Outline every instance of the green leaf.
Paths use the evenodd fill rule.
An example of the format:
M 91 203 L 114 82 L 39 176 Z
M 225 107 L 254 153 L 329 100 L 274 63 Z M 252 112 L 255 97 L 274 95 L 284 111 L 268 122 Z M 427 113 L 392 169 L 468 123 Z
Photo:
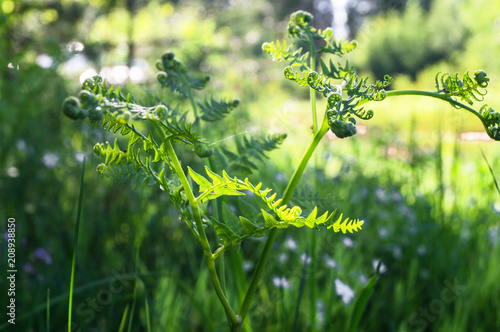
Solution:
M 261 210 L 262 214 L 264 218 L 265 223 L 267 227 L 274 227 L 278 225 L 279 224 L 277 220 L 272 216 L 264 210 L 262 208 Z
M 231 245 L 237 243 L 240 238 L 235 233 L 232 229 L 223 223 L 220 222 L 215 219 L 216 218 L 210 217 L 214 227 L 215 231 L 219 237 L 220 241 L 221 244 L 226 245 Z
M 350 319 L 349 327 L 347 332 L 356 332 L 363 313 L 370 298 L 374 290 L 375 285 L 379 277 L 380 261 L 376 271 L 376 273 L 369 280 L 356 299 L 352 313 Z
M 243 226 L 244 233 L 253 234 L 260 232 L 261 230 L 258 226 L 253 223 L 248 219 L 242 216 L 239 217 L 242 226 Z

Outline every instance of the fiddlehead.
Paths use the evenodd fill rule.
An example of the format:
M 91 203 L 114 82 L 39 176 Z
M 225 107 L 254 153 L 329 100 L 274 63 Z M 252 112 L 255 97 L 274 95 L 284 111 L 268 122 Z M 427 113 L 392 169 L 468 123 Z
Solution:
M 373 111 L 362 108 L 356 108 L 361 101 L 382 101 L 387 95 L 385 89 L 391 84 L 392 78 L 386 75 L 383 81 L 378 81 L 372 84 L 368 83 L 368 77 L 360 77 L 347 60 L 344 65 L 339 63 L 335 64 L 332 59 L 327 63 L 320 59 L 321 72 L 314 71 L 307 64 L 309 53 L 303 53 L 301 48 L 293 52 L 293 44 L 289 47 L 285 47 L 286 42 L 278 43 L 270 43 L 263 44 L 263 49 L 272 55 L 274 60 L 283 61 L 289 61 L 289 65 L 284 70 L 284 77 L 297 83 L 301 86 L 315 90 L 328 99 L 328 103 L 325 115 L 331 130 L 338 138 L 346 138 L 356 134 L 356 117 L 365 120 L 371 119 L 374 115 Z M 356 41 L 343 41 L 333 37 L 332 29 L 318 30 L 311 25 L 313 16 L 307 12 L 299 11 L 292 14 L 288 26 L 289 37 L 308 42 L 312 49 L 314 54 L 329 53 L 341 57 L 355 49 L 357 45 Z M 319 40 L 323 42 L 323 46 L 316 48 L 315 44 Z M 293 69 L 300 62 L 300 72 Z
M 210 80 L 210 76 L 206 75 L 200 75 L 196 76 L 189 73 L 185 64 L 180 60 L 175 58 L 175 53 L 168 51 L 162 55 L 161 59 L 156 62 L 156 66 L 159 71 L 157 75 L 157 78 L 162 87 L 166 87 L 172 91 L 177 91 L 185 97 L 189 97 L 191 89 L 202 90 Z
M 449 102 L 454 108 L 463 108 L 471 112 L 479 118 L 482 122 L 488 135 L 495 140 L 500 140 L 500 114 L 491 107 L 485 104 L 477 111 L 470 107 L 476 102 L 482 102 L 487 92 L 489 80 L 485 71 L 481 70 L 476 70 L 471 78 L 470 72 L 466 72 L 461 79 L 458 73 L 452 74 L 445 73 L 445 74 L 438 73 L 435 80 L 437 97 Z M 469 105 L 462 104 L 463 101 Z

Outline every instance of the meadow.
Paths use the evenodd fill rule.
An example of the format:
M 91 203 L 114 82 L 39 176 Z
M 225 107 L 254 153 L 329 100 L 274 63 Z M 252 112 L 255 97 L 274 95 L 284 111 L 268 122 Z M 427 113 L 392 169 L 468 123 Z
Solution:
M 150 1 L 129 9 L 126 4 L 94 1 L 85 12 L 80 1 L 62 1 L 58 6 L 45 2 L 1 7 L 0 36 L 0 203 L 1 227 L 0 252 L 2 271 L 8 271 L 8 218 L 16 219 L 16 328 L 2 318 L 0 330 L 53 331 L 227 331 L 230 316 L 214 291 L 205 250 L 198 244 L 186 219 L 197 213 L 186 204 L 182 219 L 170 195 L 150 178 L 137 185 L 100 175 L 95 169 L 105 160 L 93 152 L 96 142 L 116 141 L 124 154 L 129 139 L 83 121 L 72 121 L 62 114 L 67 96 L 80 96 L 80 83 L 98 73 L 146 106 L 154 108 L 159 100 L 168 100 L 172 107 L 186 113 L 185 121 L 209 139 L 206 148 L 224 152 L 228 174 L 263 186 L 283 197 L 314 131 L 319 129 L 328 100 L 317 93 L 318 129 L 311 122 L 310 90 L 283 78 L 283 66 L 262 50 L 262 43 L 289 38 L 286 29 L 291 12 L 283 13 L 265 1 L 227 6 L 193 1 L 180 2 Z M 375 114 L 372 120 L 357 120 L 357 135 L 342 140 L 329 130 L 318 146 L 289 200 L 307 215 L 317 208 L 318 215 L 335 210 L 347 217 L 364 221 L 362 229 L 352 233 L 291 227 L 279 230 L 240 330 L 249 331 L 493 331 L 500 329 L 499 243 L 500 193 L 497 183 L 500 166 L 499 143 L 488 136 L 479 118 L 440 100 L 418 96 L 400 96 L 368 104 Z M 435 74 L 485 70 L 490 80 L 485 102 L 494 108 L 500 106 L 500 65 L 491 59 L 498 56 L 498 4 L 492 1 L 466 1 L 458 7 L 449 1 L 435 0 L 429 12 L 411 7 L 371 15 L 354 37 L 360 45 L 345 57 L 363 73 L 381 79 L 369 64 L 388 70 L 394 79 L 389 89 L 435 90 Z M 271 230 L 265 230 L 224 251 L 215 265 L 230 307 L 239 308 L 244 299 Z M 204 90 L 188 92 L 199 104 L 184 96 L 173 94 L 156 74 L 168 68 L 155 65 L 168 48 L 197 77 L 211 76 Z M 215 204 L 200 203 L 203 216 L 220 216 L 228 226 L 239 222 L 238 215 L 262 217 L 263 203 L 248 194 L 244 196 L 225 196 Z M 407 45 L 430 45 L 427 54 L 439 54 L 440 58 L 408 60 L 404 73 L 372 55 L 381 49 L 399 58 Z M 213 98 L 229 101 L 238 98 L 238 105 L 219 122 L 199 122 L 191 107 L 205 104 Z M 206 149 L 176 141 L 172 143 L 187 175 L 187 166 L 205 177 Z M 442 24 L 422 32 L 434 37 L 423 42 L 410 31 L 420 22 Z M 215 249 L 221 235 L 212 228 L 216 222 L 205 221 L 209 242 Z M 2 305 L 7 306 L 9 281 L 1 278 Z M 278 134 L 288 134 L 271 148 L 257 150 Z M 245 138 L 253 139 L 249 156 L 239 151 Z M 447 26 L 464 35 L 441 39 Z M 137 124 L 138 131 L 154 130 L 153 124 Z M 120 69 L 127 68 L 128 76 L 121 82 Z M 401 50 L 389 43 L 394 38 L 400 40 Z M 190 172 L 195 189 L 203 187 Z M 456 10 L 454 18 L 443 13 Z M 432 49 L 440 45 L 449 52 Z

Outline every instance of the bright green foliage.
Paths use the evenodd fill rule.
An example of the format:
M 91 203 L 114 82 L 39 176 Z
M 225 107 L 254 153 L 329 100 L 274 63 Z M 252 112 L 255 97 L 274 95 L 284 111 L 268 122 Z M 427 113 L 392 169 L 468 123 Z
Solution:
M 195 200 L 201 203 L 225 195 L 233 196 L 244 195 L 244 191 L 251 192 L 264 201 L 272 214 L 263 209 L 261 211 L 264 223 L 258 225 L 243 216 L 239 216 L 242 226 L 240 231 L 234 230 L 229 225 L 216 220 L 215 218 L 211 218 L 214 224 L 214 228 L 219 236 L 221 244 L 225 246 L 237 245 L 245 238 L 257 236 L 261 236 L 264 231 L 271 228 L 286 228 L 290 226 L 294 226 L 299 228 L 305 226 L 316 229 L 320 227 L 332 228 L 335 232 L 342 231 L 343 233 L 361 230 L 364 221 L 347 219 L 343 220 L 342 214 L 334 221 L 335 210 L 331 215 L 326 212 L 317 218 L 317 207 L 315 207 L 307 217 L 302 215 L 302 210 L 299 206 L 289 207 L 282 203 L 282 199 L 276 199 L 277 193 L 268 196 L 272 190 L 268 188 L 261 191 L 262 183 L 255 185 L 251 184 L 247 178 L 243 181 L 235 177 L 231 178 L 224 170 L 221 176 L 213 172 L 208 167 L 204 167 L 210 180 L 197 173 L 188 167 L 189 173 L 193 179 L 199 186 L 200 195 Z
M 289 37 L 307 42 L 311 48 L 310 52 L 304 52 L 302 48 L 293 51 L 293 44 L 286 48 L 286 41 L 273 43 L 267 43 L 263 44 L 263 50 L 272 55 L 273 60 L 290 62 L 284 70 L 284 77 L 297 83 L 301 86 L 313 89 L 328 99 L 328 105 L 325 113 L 332 132 L 340 138 L 350 137 L 356 134 L 356 121 L 354 116 L 367 120 L 373 116 L 373 111 L 357 108 L 360 101 L 382 101 L 386 96 L 385 88 L 392 82 L 392 78 L 387 75 L 383 82 L 379 81 L 373 84 L 368 84 L 368 77 L 359 77 L 353 67 L 346 60 L 345 65 L 339 63 L 335 64 L 331 59 L 328 64 L 321 59 L 320 63 L 321 73 L 317 72 L 311 62 L 317 59 L 311 59 L 311 54 L 320 54 L 327 53 L 341 57 L 355 49 L 357 45 L 356 41 L 349 42 L 333 37 L 332 29 L 326 29 L 322 31 L 316 29 L 311 25 L 312 15 L 301 10 L 292 15 L 288 25 Z M 300 72 L 295 71 L 294 66 L 300 66 Z M 318 48 L 315 41 L 319 41 L 323 44 Z
M 474 72 L 473 78 L 471 78 L 470 73 L 466 72 L 461 80 L 458 73 L 452 74 L 445 73 L 436 75 L 436 88 L 438 93 L 443 96 L 448 98 L 453 106 L 457 108 L 465 108 L 455 101 L 465 102 L 469 105 L 473 105 L 475 101 L 482 102 L 487 93 L 487 89 L 489 79 L 483 70 L 479 70 Z M 500 140 L 500 114 L 491 107 L 485 104 L 480 108 L 479 112 L 471 110 L 482 122 L 489 136 L 493 139 Z
M 167 87 L 172 91 L 176 91 L 188 98 L 191 94 L 190 90 L 194 89 L 198 90 L 203 89 L 210 80 L 210 76 L 206 75 L 200 76 L 191 75 L 183 62 L 175 58 L 175 53 L 169 51 L 162 55 L 161 60 L 156 61 L 156 68 L 161 71 L 157 74 L 157 78 L 163 87 Z

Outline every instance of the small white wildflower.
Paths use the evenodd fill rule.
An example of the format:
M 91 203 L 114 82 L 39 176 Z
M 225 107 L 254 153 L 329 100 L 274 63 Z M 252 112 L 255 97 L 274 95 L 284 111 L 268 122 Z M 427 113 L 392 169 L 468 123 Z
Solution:
M 19 176 L 19 172 L 18 168 L 14 167 L 9 167 L 6 172 L 7 172 L 7 175 L 12 178 L 15 178 Z
M 42 162 L 47 168 L 51 169 L 59 165 L 60 159 L 60 157 L 58 153 L 52 152 L 47 152 L 43 155 L 42 160 Z
M 303 252 L 300 256 L 300 260 L 305 264 L 307 265 L 311 264 L 312 260 L 312 258 L 304 253 Z
M 347 237 L 344 237 L 342 241 L 345 246 L 349 248 L 353 248 L 354 246 L 354 242 L 351 238 Z
M 287 278 L 283 276 L 275 276 L 272 278 L 272 282 L 275 287 L 280 288 L 287 289 L 291 288 L 291 285 Z
M 85 157 L 86 156 L 84 152 L 78 151 L 76 153 L 75 151 L 74 157 L 77 162 L 82 163 Z
M 278 258 L 278 259 L 281 264 L 285 263 L 288 259 L 289 257 L 288 253 L 285 252 L 285 253 L 280 254 Z
M 387 272 L 387 268 L 385 264 L 381 262 L 380 267 L 379 273 L 380 272 L 382 274 L 386 272 Z M 372 266 L 374 270 L 376 270 L 378 265 L 380 261 L 380 259 L 374 259 L 372 262 Z
M 354 292 L 348 285 L 344 283 L 338 278 L 337 277 L 334 281 L 335 288 L 336 294 L 342 297 L 342 300 L 345 305 L 348 305 L 354 297 L 355 293 Z
M 298 247 L 298 245 L 296 241 L 292 238 L 288 238 L 285 243 L 287 248 L 292 251 L 296 251 Z
M 426 251 L 426 246 L 422 244 L 423 245 L 418 246 L 417 250 L 417 254 L 420 256 L 424 255 L 425 254 L 427 250 Z
M 332 259 L 328 254 L 324 254 L 323 258 L 324 258 L 325 261 L 327 266 L 330 268 L 334 269 L 338 266 L 337 262 Z

